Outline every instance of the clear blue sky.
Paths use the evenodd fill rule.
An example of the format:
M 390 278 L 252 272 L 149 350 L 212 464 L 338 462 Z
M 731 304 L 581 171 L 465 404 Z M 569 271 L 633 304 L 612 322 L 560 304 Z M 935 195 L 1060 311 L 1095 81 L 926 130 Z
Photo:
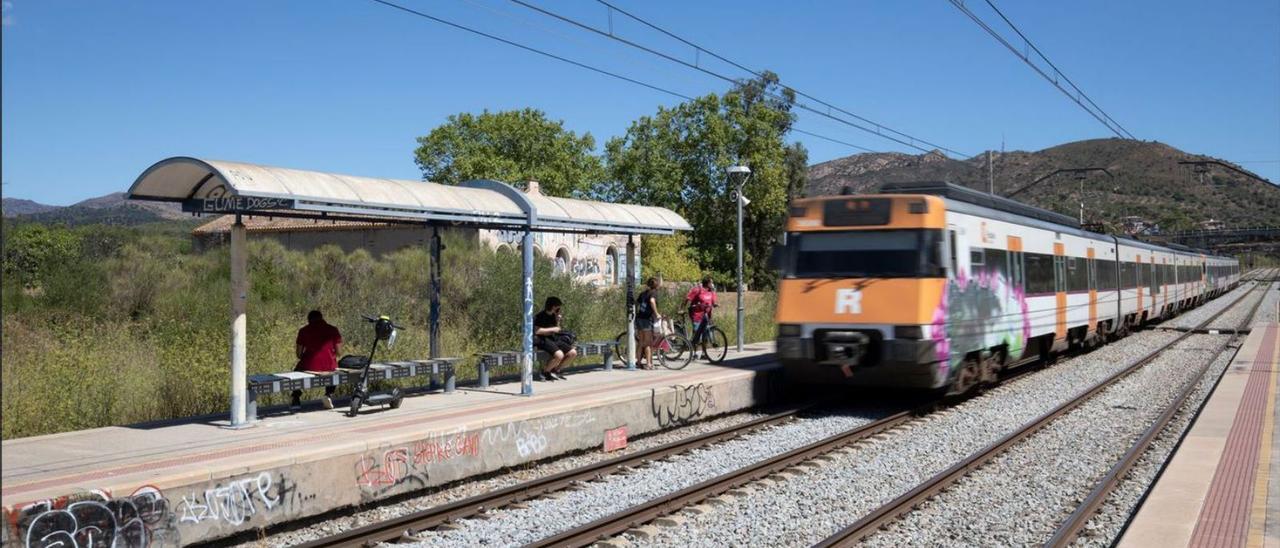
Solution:
M 5 0 L 3 35 L 3 175 L 5 195 L 62 205 L 127 187 L 150 163 L 176 154 L 375 176 L 421 178 L 411 158 L 415 140 L 456 112 L 535 107 L 602 142 L 623 132 L 631 120 L 679 99 L 571 67 L 362 0 L 180 2 Z M 784 2 L 650 2 L 615 0 L 623 7 L 751 67 L 774 69 L 784 82 L 869 118 L 966 153 L 998 148 L 1034 150 L 1073 140 L 1109 136 L 1108 131 L 1012 56 L 945 0 Z M 1137 137 L 1240 162 L 1247 168 L 1280 183 L 1280 2 L 1271 0 L 1216 2 L 1177 0 L 1040 2 L 1003 0 L 997 3 L 1073 80 Z M 400 0 L 410 6 L 692 95 L 725 90 L 723 82 L 554 22 L 517 5 L 496 0 Z M 877 150 L 902 150 L 901 146 L 804 113 L 797 126 Z M 608 24 L 605 8 L 590 0 L 532 1 L 601 26 Z M 691 59 L 692 51 L 614 16 L 615 31 Z M 800 135 L 814 163 L 857 152 L 842 146 Z

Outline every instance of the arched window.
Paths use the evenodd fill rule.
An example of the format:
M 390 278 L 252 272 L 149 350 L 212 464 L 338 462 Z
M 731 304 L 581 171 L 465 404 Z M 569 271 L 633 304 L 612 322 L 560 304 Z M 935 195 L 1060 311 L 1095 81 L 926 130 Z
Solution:
M 570 267 L 571 263 L 568 249 L 562 246 L 557 252 L 554 261 L 554 265 L 553 272 L 557 274 L 566 275 L 570 274 Z
M 497 247 L 497 253 L 502 254 L 507 254 L 514 253 L 513 247 L 507 244 L 503 243 Z
M 605 264 L 605 279 L 608 284 L 618 284 L 619 280 L 617 264 L 617 251 L 616 247 L 611 246 L 606 249 Z

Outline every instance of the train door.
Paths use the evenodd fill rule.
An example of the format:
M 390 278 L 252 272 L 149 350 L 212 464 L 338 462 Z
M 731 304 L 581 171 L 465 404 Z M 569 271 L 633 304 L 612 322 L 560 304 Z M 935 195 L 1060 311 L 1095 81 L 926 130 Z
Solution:
M 1087 276 L 1088 280 L 1087 284 L 1089 297 L 1089 321 L 1087 331 L 1096 331 L 1097 323 L 1097 279 L 1095 253 L 1095 249 L 1091 247 L 1087 249 Z
M 1133 273 L 1134 277 L 1134 287 L 1135 291 L 1138 291 L 1138 311 L 1134 313 L 1139 321 L 1142 320 L 1142 307 L 1144 304 L 1142 296 L 1142 255 L 1134 257 Z
M 1025 265 L 1022 241 L 1021 237 L 1011 236 L 1007 236 L 1007 245 L 1009 253 L 1007 254 L 1009 279 L 1010 287 L 1018 291 L 1021 295 L 1025 296 Z
M 1056 304 L 1056 320 L 1055 337 L 1060 340 L 1065 340 L 1067 333 L 1066 307 L 1067 303 L 1066 284 L 1066 271 L 1065 248 L 1063 243 L 1057 241 L 1054 245 L 1054 256 L 1053 261 L 1054 269 Z

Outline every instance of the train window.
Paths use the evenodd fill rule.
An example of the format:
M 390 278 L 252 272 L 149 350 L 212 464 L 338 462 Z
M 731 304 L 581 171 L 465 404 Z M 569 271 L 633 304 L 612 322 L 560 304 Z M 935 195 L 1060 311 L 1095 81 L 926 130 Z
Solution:
M 1060 292 L 1065 291 L 1066 282 L 1065 261 L 1064 257 L 1055 255 L 1053 258 L 1054 266 L 1054 273 L 1055 277 L 1054 292 Z
M 1027 295 L 1054 293 L 1055 289 L 1055 278 L 1054 274 L 1055 256 L 1036 253 L 1024 253 L 1025 269 L 1025 286 Z
M 985 259 L 985 263 L 988 271 L 998 272 L 1003 279 L 1008 280 L 1010 272 L 1008 262 L 1008 254 L 1005 250 L 997 249 L 984 249 Z
M 981 266 L 985 265 L 985 254 L 983 248 L 971 248 L 970 253 L 970 260 L 971 272 L 974 266 Z
M 1096 263 L 1097 277 L 1096 275 L 1097 287 L 1100 290 L 1116 290 L 1116 262 L 1108 260 L 1098 260 Z
M 941 231 L 919 230 L 875 230 L 877 231 L 793 233 L 796 252 L 791 255 L 786 269 L 788 277 L 811 278 L 860 277 L 944 277 L 936 252 L 942 237 Z
M 949 233 L 949 238 L 950 262 L 949 267 L 953 277 L 957 275 L 958 271 L 957 236 L 956 231 L 952 230 Z
M 1155 264 L 1151 263 L 1149 266 L 1147 280 L 1151 294 L 1154 295 L 1159 293 L 1159 285 L 1156 277 L 1157 269 Z
M 1089 288 L 1089 281 L 1088 270 L 1083 264 L 1077 265 L 1080 261 L 1073 257 L 1067 259 L 1067 276 L 1066 291 L 1072 292 L 1087 291 Z

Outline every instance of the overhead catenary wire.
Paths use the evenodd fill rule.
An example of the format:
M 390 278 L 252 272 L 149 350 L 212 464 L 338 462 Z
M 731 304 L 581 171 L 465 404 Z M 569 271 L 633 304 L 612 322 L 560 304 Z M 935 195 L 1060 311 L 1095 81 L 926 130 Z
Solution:
M 657 85 L 646 82 L 549 52 L 451 21 L 386 0 L 369 0 L 388 7 L 466 32 L 486 38 L 523 50 L 569 64 L 584 69 L 688 101 L 693 101 L 694 97 Z M 793 126 L 790 130 L 872 153 L 876 151 L 824 135 L 799 129 Z
M 714 58 L 757 77 L 764 77 L 762 72 L 746 66 L 676 34 L 660 26 L 604 0 L 595 0 L 600 4 L 675 40 L 693 48 L 697 52 L 706 53 Z M 880 130 L 920 143 L 955 156 L 966 157 L 971 156 L 946 147 L 924 140 L 894 129 L 847 110 L 796 88 L 787 84 L 786 88 L 791 90 L 798 96 L 806 98 L 826 108 L 846 115 L 873 126 Z M 608 34 L 612 38 L 618 39 L 611 30 Z M 512 0 L 517 3 L 526 5 L 524 1 Z
M 925 153 L 939 150 L 963 157 L 963 153 L 915 137 L 824 103 L 822 105 L 825 109 L 792 100 L 794 106 L 801 109 Z M 739 80 L 650 47 L 617 35 L 612 29 L 602 29 L 522 0 L 509 0 L 512 2 L 582 29 L 599 35 L 733 84 L 738 84 Z M 832 114 L 833 110 L 847 114 L 860 120 L 856 122 Z M 763 92 L 771 97 L 777 99 L 785 99 L 775 93 Z M 804 96 L 792 87 L 783 86 L 799 95 Z M 754 75 L 761 76 L 760 72 L 744 69 Z M 637 17 L 618 10 L 631 18 Z M 695 45 L 700 51 L 707 51 Z
M 984 0 L 1000 17 L 1006 24 L 1014 30 L 1027 46 L 1049 65 L 1053 71 L 1052 76 L 1033 61 L 1028 53 L 1022 52 L 997 31 L 979 17 L 961 0 L 947 0 L 1042 77 L 1111 131 L 1121 138 L 1136 140 L 1135 136 L 1118 123 L 1091 99 L 1055 65 L 997 8 L 991 0 Z M 1066 82 L 1070 90 L 1063 86 L 1062 82 Z

